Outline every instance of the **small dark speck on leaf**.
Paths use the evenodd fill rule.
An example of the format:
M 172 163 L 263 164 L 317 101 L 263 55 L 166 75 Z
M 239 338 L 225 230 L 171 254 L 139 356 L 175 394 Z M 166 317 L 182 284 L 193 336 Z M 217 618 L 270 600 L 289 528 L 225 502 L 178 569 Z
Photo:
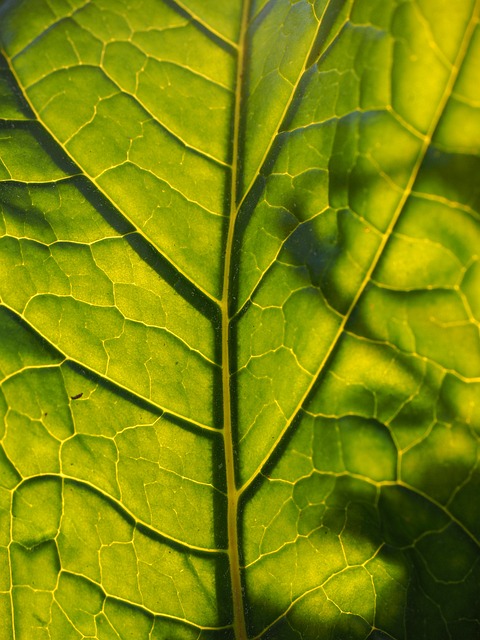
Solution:
M 80 399 L 83 395 L 82 391 L 81 393 L 79 393 L 73 396 L 71 396 L 71 399 L 74 400 Z

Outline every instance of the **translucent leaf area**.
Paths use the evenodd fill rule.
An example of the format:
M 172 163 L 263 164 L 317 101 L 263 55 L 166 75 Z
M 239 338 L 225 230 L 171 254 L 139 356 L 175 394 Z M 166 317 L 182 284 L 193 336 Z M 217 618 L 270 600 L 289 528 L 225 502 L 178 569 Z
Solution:
M 480 636 L 480 208 L 480 0 L 0 0 L 0 640 L 478 640 Z

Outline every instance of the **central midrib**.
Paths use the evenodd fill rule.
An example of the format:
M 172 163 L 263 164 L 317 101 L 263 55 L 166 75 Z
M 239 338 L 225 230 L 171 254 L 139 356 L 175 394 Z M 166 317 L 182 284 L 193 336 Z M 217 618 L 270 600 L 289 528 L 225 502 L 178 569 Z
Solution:
M 247 29 L 251 0 L 244 0 L 239 38 L 235 87 L 235 97 L 231 144 L 232 166 L 231 170 L 229 223 L 225 251 L 221 305 L 222 339 L 222 388 L 223 410 L 223 430 L 227 493 L 227 516 L 228 552 L 233 609 L 233 623 L 235 640 L 247 640 L 247 636 L 240 561 L 238 512 L 239 498 L 236 479 L 235 449 L 233 439 L 231 383 L 230 326 L 229 300 L 233 273 L 232 254 L 235 227 L 238 211 L 238 192 L 241 106 L 243 98 L 243 73 L 245 69 Z

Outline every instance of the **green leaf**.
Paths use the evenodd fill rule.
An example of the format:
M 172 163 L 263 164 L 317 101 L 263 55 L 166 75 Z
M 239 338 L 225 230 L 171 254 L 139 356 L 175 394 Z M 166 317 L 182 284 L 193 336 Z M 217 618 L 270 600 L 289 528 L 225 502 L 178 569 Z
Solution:
M 480 0 L 230 0 L 0 0 L 0 414 L 0 640 L 347 640 L 475 640 L 480 636 L 479 470 L 480 394 L 480 146 Z

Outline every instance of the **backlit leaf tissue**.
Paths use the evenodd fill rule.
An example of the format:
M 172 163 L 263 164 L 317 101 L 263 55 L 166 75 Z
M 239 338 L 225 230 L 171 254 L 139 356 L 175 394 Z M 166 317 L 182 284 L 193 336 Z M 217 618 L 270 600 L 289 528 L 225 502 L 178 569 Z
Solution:
M 478 640 L 480 636 L 480 340 L 480 4 L 479 0 L 25 0 L 0 0 L 0 640 Z

